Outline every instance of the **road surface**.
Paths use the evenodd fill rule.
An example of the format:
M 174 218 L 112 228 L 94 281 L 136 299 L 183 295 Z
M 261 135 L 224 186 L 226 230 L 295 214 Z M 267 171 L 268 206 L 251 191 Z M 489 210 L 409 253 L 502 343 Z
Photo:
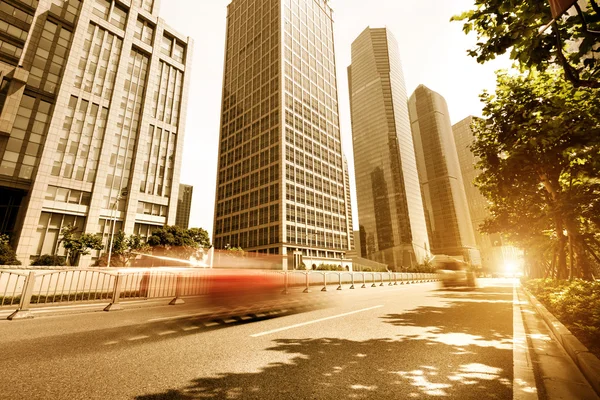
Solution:
M 476 290 L 444 290 L 436 283 L 381 287 L 361 289 L 321 292 L 317 289 L 307 294 L 295 294 L 330 307 L 254 320 L 228 318 L 217 323 L 197 317 L 198 309 L 193 301 L 181 306 L 162 306 L 119 311 L 43 317 L 25 321 L 0 321 L 0 399 L 266 399 L 423 399 L 444 397 L 451 399 L 513 399 L 513 387 L 526 386 L 527 382 L 514 376 L 513 315 L 514 288 L 511 280 L 481 280 Z

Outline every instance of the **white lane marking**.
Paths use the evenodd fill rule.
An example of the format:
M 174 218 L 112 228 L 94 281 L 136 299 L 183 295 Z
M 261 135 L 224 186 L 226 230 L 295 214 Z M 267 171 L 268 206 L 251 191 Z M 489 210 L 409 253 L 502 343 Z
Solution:
M 215 326 L 220 324 L 217 322 L 206 322 L 203 324 L 207 327 L 210 327 Z
M 117 341 L 111 341 L 104 343 L 104 345 L 114 345 L 120 343 Z
M 252 337 L 258 337 L 278 332 L 295 328 L 312 324 L 324 321 L 342 317 L 362 312 L 372 310 L 378 308 L 383 307 L 383 305 L 379 305 L 367 308 L 345 313 L 332 316 L 310 321 L 305 322 L 289 326 L 275 329 L 255 334 L 249 335 Z
M 193 325 L 195 326 L 191 326 L 182 328 L 184 332 L 185 331 L 189 331 L 193 330 L 200 329 L 200 328 L 201 327 Z
M 537 391 L 531 358 L 529 350 L 520 303 L 517 292 L 517 280 L 513 284 L 513 400 L 537 400 L 538 396 Z
M 126 340 L 131 341 L 135 341 L 145 339 L 151 337 L 147 335 L 142 335 L 140 336 L 132 337 Z
M 206 313 L 197 313 L 195 314 L 183 314 L 175 316 L 156 318 L 147 320 L 147 322 L 153 322 L 178 319 L 202 316 L 206 315 Z
M 167 331 L 164 331 L 157 334 L 161 336 L 177 333 L 177 331 L 171 330 Z

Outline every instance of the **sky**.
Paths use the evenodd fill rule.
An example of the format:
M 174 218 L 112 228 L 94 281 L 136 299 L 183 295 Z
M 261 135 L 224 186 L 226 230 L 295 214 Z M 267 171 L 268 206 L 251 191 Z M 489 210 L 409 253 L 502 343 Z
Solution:
M 347 76 L 346 69 L 351 60 L 351 44 L 366 27 L 387 27 L 397 39 L 403 67 L 408 97 L 420 83 L 441 94 L 447 101 L 451 120 L 453 124 L 470 115 L 480 116 L 482 107 L 478 96 L 485 89 L 493 92 L 495 85 L 495 70 L 511 66 L 506 57 L 481 65 L 466 53 L 476 42 L 476 37 L 462 33 L 462 22 L 450 22 L 451 17 L 473 7 L 474 0 L 329 0 L 334 12 L 334 43 L 336 55 L 340 125 L 343 150 L 349 162 L 354 226 L 358 227 L 354 181 L 352 143 Z M 190 227 L 202 227 L 212 235 L 214 202 L 218 156 L 218 146 L 227 6 L 230 0 L 162 0 L 160 15 L 171 27 L 194 40 L 191 80 L 187 112 L 181 182 L 194 186 L 190 223 Z

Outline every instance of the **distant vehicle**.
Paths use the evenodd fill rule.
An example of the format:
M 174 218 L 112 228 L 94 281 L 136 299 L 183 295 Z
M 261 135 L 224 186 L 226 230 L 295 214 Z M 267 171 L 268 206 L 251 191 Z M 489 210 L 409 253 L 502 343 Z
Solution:
M 474 272 L 468 270 L 468 265 L 465 263 L 457 260 L 455 261 L 445 261 L 438 263 L 438 268 L 437 272 L 439 275 L 443 287 L 476 287 L 476 280 Z

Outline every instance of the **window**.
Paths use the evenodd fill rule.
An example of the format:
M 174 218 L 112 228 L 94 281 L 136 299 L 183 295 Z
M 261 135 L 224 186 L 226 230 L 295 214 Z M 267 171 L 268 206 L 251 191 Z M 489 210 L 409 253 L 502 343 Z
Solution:
M 173 39 L 169 37 L 163 35 L 161 47 L 161 52 L 162 54 L 170 57 L 172 52 L 173 46 Z
M 153 38 L 154 34 L 154 29 L 152 25 L 144 19 L 138 18 L 134 34 L 134 37 L 149 45 L 152 45 Z

